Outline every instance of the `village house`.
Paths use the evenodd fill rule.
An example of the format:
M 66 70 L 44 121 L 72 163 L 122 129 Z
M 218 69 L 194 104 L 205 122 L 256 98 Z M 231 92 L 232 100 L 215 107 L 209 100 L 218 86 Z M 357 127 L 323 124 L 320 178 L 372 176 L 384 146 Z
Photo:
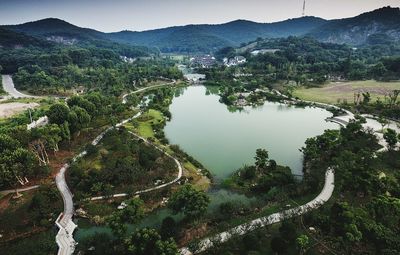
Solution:
M 224 65 L 229 67 L 231 66 L 235 66 L 246 63 L 246 61 L 247 61 L 245 57 L 241 56 L 235 56 L 235 57 L 230 59 L 226 58 L 223 59 L 223 61 Z

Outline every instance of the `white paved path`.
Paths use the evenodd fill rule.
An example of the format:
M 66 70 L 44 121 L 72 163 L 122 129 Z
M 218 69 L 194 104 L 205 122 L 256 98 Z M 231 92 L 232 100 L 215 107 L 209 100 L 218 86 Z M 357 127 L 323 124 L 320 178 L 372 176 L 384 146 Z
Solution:
M 256 219 L 233 228 L 231 230 L 220 233 L 212 237 L 206 238 L 201 240 L 196 251 L 193 251 L 193 253 L 199 253 L 204 251 L 212 247 L 216 243 L 220 243 L 225 242 L 234 236 L 243 235 L 260 227 L 262 227 L 276 223 L 281 222 L 282 220 L 301 215 L 305 213 L 318 208 L 322 205 L 329 200 L 333 193 L 334 189 L 334 171 L 330 168 L 328 168 L 325 175 L 325 183 L 323 188 L 319 195 L 311 201 L 303 205 L 267 216 Z M 193 254 L 187 247 L 181 249 L 181 254 L 186 255 Z
M 9 75 L 2 75 L 2 81 L 3 89 L 8 93 L 10 97 L 19 98 L 34 98 L 37 96 L 35 96 L 24 94 L 16 90 L 11 76 Z

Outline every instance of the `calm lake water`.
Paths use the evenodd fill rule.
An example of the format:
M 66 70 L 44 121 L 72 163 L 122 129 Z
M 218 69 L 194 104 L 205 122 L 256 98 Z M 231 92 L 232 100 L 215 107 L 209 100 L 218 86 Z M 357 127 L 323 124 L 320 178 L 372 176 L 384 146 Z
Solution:
M 230 112 L 227 106 L 219 102 L 219 95 L 207 93 L 206 86 L 192 86 L 184 89 L 183 93 L 179 93 L 173 100 L 170 110 L 173 118 L 167 124 L 164 131 L 171 144 L 177 144 L 186 152 L 198 160 L 216 176 L 219 180 L 227 177 L 237 169 L 246 164 L 253 164 L 256 148 L 264 148 L 268 150 L 271 159 L 275 159 L 278 164 L 289 166 L 294 174 L 302 175 L 302 153 L 298 150 L 304 145 L 305 139 L 321 134 L 327 129 L 337 129 L 339 125 L 325 121 L 326 118 L 331 116 L 331 112 L 318 108 L 298 108 L 279 103 L 267 102 L 262 106 L 256 107 L 246 107 L 241 111 Z
M 212 213 L 218 211 L 221 204 L 227 202 L 232 202 L 241 204 L 246 205 L 257 205 L 258 202 L 256 198 L 248 197 L 242 194 L 235 193 L 224 189 L 213 189 L 208 191 L 208 195 L 210 198 L 210 203 L 208 209 L 208 213 Z M 184 216 L 182 214 L 174 215 L 170 209 L 166 208 L 161 208 L 153 211 L 146 216 L 139 224 L 133 225 L 128 225 L 128 232 L 132 232 L 138 229 L 146 227 L 154 228 L 158 229 L 161 225 L 163 220 L 164 219 L 169 216 L 173 217 L 177 221 L 181 220 Z M 81 219 L 77 222 L 79 227 L 75 233 L 74 237 L 78 242 L 83 240 L 97 233 L 104 233 L 112 235 L 111 229 L 106 226 L 96 226 L 92 224 L 86 219 Z

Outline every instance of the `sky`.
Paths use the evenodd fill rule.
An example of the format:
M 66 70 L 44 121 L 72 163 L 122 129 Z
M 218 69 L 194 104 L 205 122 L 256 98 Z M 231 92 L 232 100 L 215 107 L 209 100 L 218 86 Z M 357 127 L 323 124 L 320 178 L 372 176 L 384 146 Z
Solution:
M 240 19 L 244 19 L 259 22 L 273 22 L 293 18 L 300 17 L 302 12 L 303 0 L 0 0 L 0 24 L 18 24 L 50 17 L 63 19 L 78 26 L 91 28 L 105 32 L 110 32 L 126 30 L 140 31 L 171 26 L 191 24 L 218 24 Z M 306 0 L 306 15 L 330 19 L 350 17 L 385 6 L 400 7 L 400 0 Z

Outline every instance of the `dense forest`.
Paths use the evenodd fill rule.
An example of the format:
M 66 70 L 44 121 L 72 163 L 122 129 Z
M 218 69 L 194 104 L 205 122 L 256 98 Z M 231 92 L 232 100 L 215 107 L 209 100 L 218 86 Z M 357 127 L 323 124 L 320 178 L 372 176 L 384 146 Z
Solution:
M 233 68 L 229 68 L 223 67 L 215 69 L 205 70 L 208 80 L 212 82 L 217 79 L 220 81 L 225 79 L 232 80 L 241 74 L 252 74 L 247 79 L 249 86 L 261 83 L 272 83 L 281 80 L 287 81 L 294 80 L 297 84 L 306 85 L 311 85 L 322 84 L 328 80 L 337 79 L 363 80 L 372 78 L 380 80 L 394 80 L 399 79 L 400 69 L 400 57 L 391 57 L 400 55 L 400 44 L 393 42 L 388 44 L 383 43 L 357 48 L 353 48 L 347 45 L 343 45 L 327 43 L 322 43 L 310 37 L 290 37 L 282 39 L 259 40 L 251 49 L 269 49 L 275 51 L 270 53 L 260 54 L 254 56 L 247 50 L 244 54 L 248 62 L 241 67 Z M 238 54 L 234 48 L 224 48 L 215 54 L 220 60 L 224 57 L 232 57 Z

